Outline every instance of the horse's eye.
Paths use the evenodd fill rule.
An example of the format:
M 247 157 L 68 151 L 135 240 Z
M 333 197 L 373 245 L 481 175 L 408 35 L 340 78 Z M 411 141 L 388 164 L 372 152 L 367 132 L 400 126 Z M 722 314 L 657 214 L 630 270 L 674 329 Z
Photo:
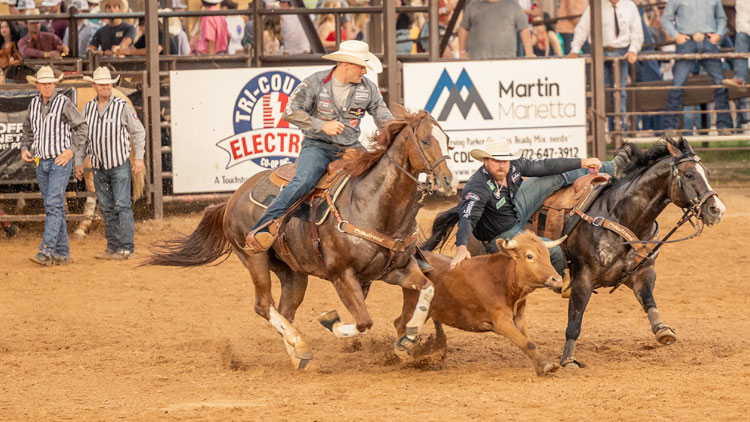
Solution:
M 429 138 L 426 138 L 421 141 L 424 146 L 430 145 L 429 144 Z
M 690 171 L 685 173 L 685 177 L 691 179 L 694 177 L 694 172 L 692 171 Z
M 532 260 L 533 259 L 533 255 L 529 253 L 530 254 L 526 254 L 528 255 L 526 256 L 528 260 Z

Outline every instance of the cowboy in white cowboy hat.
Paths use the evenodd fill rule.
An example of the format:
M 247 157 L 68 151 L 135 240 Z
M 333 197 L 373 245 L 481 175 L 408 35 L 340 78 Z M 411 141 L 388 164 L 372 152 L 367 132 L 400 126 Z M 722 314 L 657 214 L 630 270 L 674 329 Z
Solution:
M 509 140 L 488 138 L 483 149 L 474 149 L 469 153 L 474 159 L 484 163 L 466 184 L 462 192 L 463 198 L 458 207 L 459 218 L 456 239 L 456 253 L 451 263 L 452 268 L 471 256 L 467 247 L 469 239 L 473 235 L 484 244 L 488 252 L 493 253 L 498 251 L 495 241 L 498 237 L 505 239 L 511 239 L 523 231 L 523 226 L 549 195 L 587 173 L 589 169 L 614 175 L 614 166 L 612 162 L 601 163 L 598 158 L 555 158 L 536 160 L 524 158 L 516 152 L 512 152 Z M 551 263 L 563 276 L 564 258 L 560 246 L 550 249 Z
M 119 77 L 113 78 L 108 67 L 99 67 L 94 72 L 92 77 L 84 76 L 84 80 L 91 81 L 97 96 L 84 106 L 84 116 L 88 124 L 88 150 L 94 172 L 94 181 L 96 193 L 105 220 L 105 236 L 107 243 L 105 251 L 95 257 L 100 259 L 123 260 L 132 257 L 134 253 L 134 220 L 131 205 L 131 188 L 132 180 L 129 160 L 132 142 L 134 146 L 135 154 L 133 173 L 144 172 L 145 130 L 132 108 L 126 101 L 113 95 L 112 89 Z M 83 165 L 75 167 L 76 178 L 81 179 L 83 175 Z
M 133 44 L 136 34 L 136 30 L 134 26 L 125 22 L 120 18 L 108 19 L 108 23 L 97 30 L 92 39 L 87 51 L 91 51 L 97 54 L 110 56 L 114 55 L 118 55 L 118 50 L 122 48 L 126 48 Z M 127 0 L 102 0 L 100 6 L 103 11 L 107 13 L 123 13 L 129 11 L 129 6 Z
M 263 214 L 247 236 L 247 246 L 257 254 L 270 248 L 277 234 L 274 222 L 286 212 L 297 200 L 310 191 L 325 172 L 329 164 L 345 149 L 359 146 L 360 123 L 366 112 L 371 114 L 379 128 L 393 117 L 384 102 L 377 85 L 369 79 L 363 77 L 369 69 L 377 73 L 383 71 L 379 59 L 371 53 L 367 44 L 360 41 L 343 41 L 336 52 L 323 56 L 323 58 L 336 62 L 336 66 L 331 69 L 314 73 L 298 85 L 291 96 L 282 118 L 300 128 L 304 135 L 295 177 L 280 193 Z
M 57 76 L 51 67 L 45 65 L 33 76 L 27 76 L 29 83 L 35 84 L 40 94 L 31 100 L 24 123 L 21 150 L 22 160 L 29 163 L 36 162 L 36 174 L 46 213 L 45 226 L 39 251 L 31 260 L 41 265 L 67 264 L 71 263 L 63 198 L 74 163 L 82 163 L 85 156 L 87 124 L 75 105 L 68 97 L 55 92 L 55 85 L 62 79 L 63 75 Z

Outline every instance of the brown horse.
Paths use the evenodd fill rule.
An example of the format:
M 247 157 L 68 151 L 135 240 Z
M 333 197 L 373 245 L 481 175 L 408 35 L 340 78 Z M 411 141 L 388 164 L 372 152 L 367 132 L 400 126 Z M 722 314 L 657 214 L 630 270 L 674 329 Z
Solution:
M 208 208 L 195 231 L 190 236 L 159 243 L 156 252 L 143 264 L 192 267 L 211 263 L 223 256 L 234 252 L 249 271 L 255 287 L 255 311 L 264 318 L 281 334 L 288 353 L 296 368 L 304 370 L 312 358 L 312 352 L 300 333 L 292 324 L 297 309 L 305 295 L 308 273 L 331 281 L 343 303 L 355 319 L 356 324 L 342 324 L 334 311 L 324 315 L 320 321 L 339 338 L 366 334 L 373 324 L 365 304 L 365 299 L 372 280 L 381 280 L 406 288 L 420 291 L 414 315 L 406 325 L 405 335 L 397 341 L 395 348 L 400 358 L 407 359 L 426 317 L 434 289 L 432 284 L 422 273 L 412 255 L 415 249 L 416 217 L 424 194 L 418 191 L 418 174 L 427 173 L 442 194 L 451 195 L 457 193 L 455 180 L 445 161 L 441 145 L 446 148 L 448 138 L 434 119 L 424 110 L 412 115 L 400 107 L 395 107 L 396 118 L 374 137 L 375 150 L 350 149 L 332 166 L 342 166 L 352 177 L 338 195 L 338 213 L 332 212 L 317 229 L 320 241 L 319 254 L 314 251 L 311 223 L 299 213 L 293 214 L 280 238 L 286 237 L 289 249 L 296 263 L 289 264 L 282 256 L 279 241 L 266 253 L 252 254 L 245 250 L 245 236 L 264 211 L 250 199 L 250 192 L 267 172 L 260 173 L 247 180 L 226 203 Z M 271 294 L 270 269 L 280 278 L 282 289 L 278 308 Z M 389 248 L 375 242 L 374 238 L 394 240 L 401 246 Z M 294 271 L 295 265 L 306 270 Z

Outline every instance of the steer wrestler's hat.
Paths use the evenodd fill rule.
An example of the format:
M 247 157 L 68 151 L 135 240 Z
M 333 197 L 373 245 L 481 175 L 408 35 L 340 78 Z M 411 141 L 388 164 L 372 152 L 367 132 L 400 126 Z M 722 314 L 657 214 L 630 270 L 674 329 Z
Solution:
M 59 77 L 55 77 L 53 69 L 49 66 L 42 66 L 38 71 L 35 76 L 26 76 L 28 82 L 32 84 L 39 83 L 56 83 L 63 79 L 64 74 L 60 73 Z
M 383 70 L 381 62 L 374 54 L 370 53 L 368 44 L 364 42 L 355 40 L 348 40 L 341 43 L 338 51 L 322 56 L 322 58 L 338 62 L 342 62 L 355 64 L 367 67 L 378 74 Z
M 474 159 L 482 161 L 485 158 L 489 158 L 502 161 L 506 161 L 515 160 L 521 158 L 522 155 L 511 153 L 509 149 L 509 143 L 504 140 L 500 140 L 488 139 L 485 143 L 485 149 L 475 149 L 471 150 L 470 154 Z
M 120 77 L 113 79 L 109 69 L 105 67 L 101 66 L 96 69 L 93 74 L 93 78 L 88 76 L 84 76 L 83 79 L 87 81 L 92 82 L 95 84 L 116 84 Z

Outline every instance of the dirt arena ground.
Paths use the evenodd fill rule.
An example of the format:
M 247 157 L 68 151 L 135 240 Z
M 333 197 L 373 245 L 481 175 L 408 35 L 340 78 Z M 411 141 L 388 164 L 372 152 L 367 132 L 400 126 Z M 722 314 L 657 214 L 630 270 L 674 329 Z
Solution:
M 37 251 L 41 226 L 27 225 L 19 239 L 0 239 L 0 421 L 73 420 L 190 420 L 203 421 L 258 420 L 333 421 L 398 419 L 402 420 L 621 421 L 747 421 L 750 410 L 750 319 L 747 275 L 750 262 L 750 189 L 715 186 L 729 209 L 724 221 L 690 242 L 666 246 L 657 264 L 656 299 L 665 321 L 677 331 L 678 342 L 668 347 L 655 342 L 646 317 L 628 288 L 609 294 L 607 289 L 591 298 L 576 356 L 589 366 L 579 370 L 562 370 L 547 379 L 535 376 L 528 360 L 513 344 L 493 334 L 471 334 L 448 328 L 449 352 L 443 370 L 402 367 L 391 352 L 395 336 L 391 322 L 399 314 L 401 295 L 398 288 L 376 282 L 367 301 L 376 326 L 359 344 L 336 339 L 318 324 L 316 316 L 336 307 L 347 322 L 351 320 L 329 282 L 313 279 L 295 321 L 315 350 L 314 368 L 305 374 L 294 372 L 277 333 L 252 311 L 253 293 L 250 278 L 235 256 L 218 266 L 188 270 L 137 267 L 138 261 L 100 262 L 92 257 L 105 247 L 101 228 L 86 239 L 70 241 L 76 265 L 43 269 L 27 259 Z M 567 301 L 546 290 L 530 295 L 528 314 L 530 330 L 542 354 L 557 361 L 563 347 Z M 137 223 L 137 253 L 143 257 L 150 242 L 193 230 L 200 217 L 199 213 Z M 679 210 L 671 205 L 660 220 L 664 232 L 679 218 Z M 422 212 L 420 222 L 425 228 L 433 215 L 449 203 L 434 203 Z

